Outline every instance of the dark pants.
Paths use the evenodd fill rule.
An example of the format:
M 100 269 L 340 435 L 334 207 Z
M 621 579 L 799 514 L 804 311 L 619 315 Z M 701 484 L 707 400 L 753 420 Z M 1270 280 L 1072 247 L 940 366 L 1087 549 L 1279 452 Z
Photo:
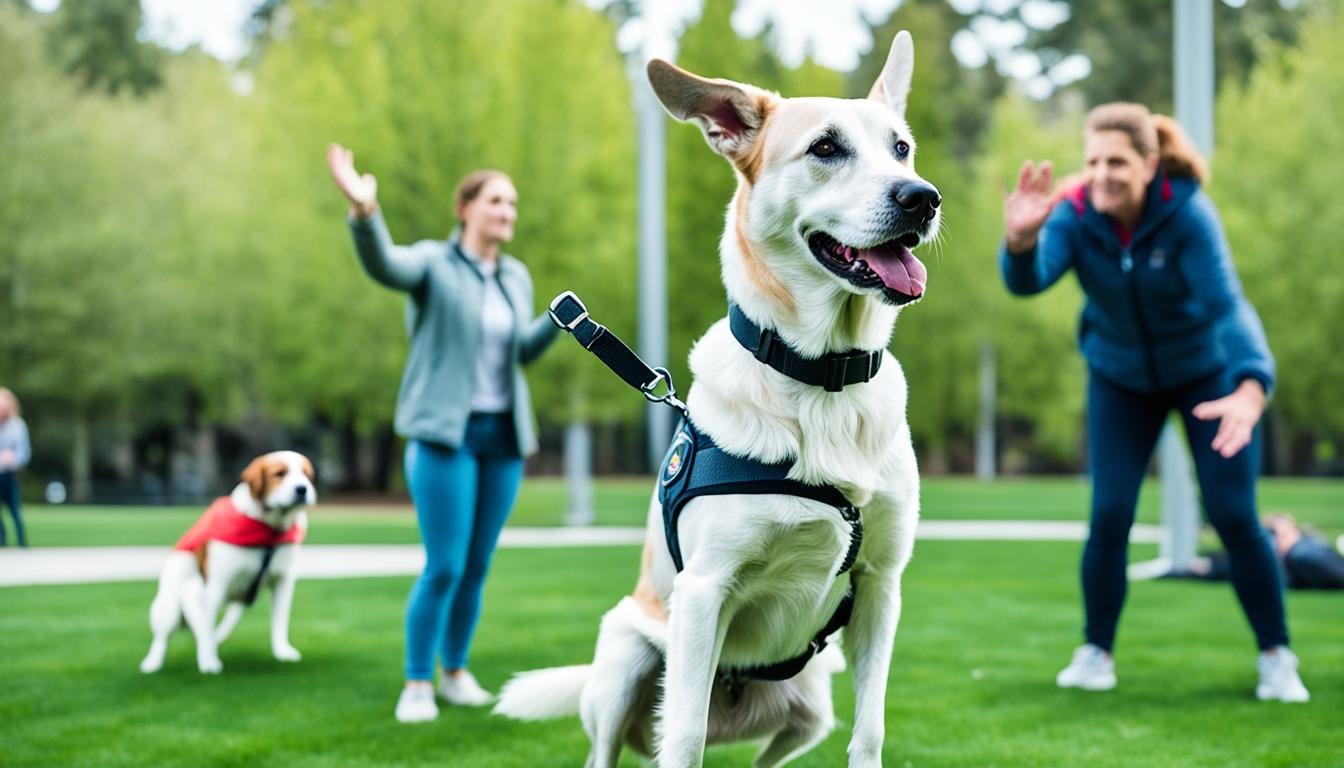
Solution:
M 1128 537 L 1135 515 L 1138 494 L 1149 460 L 1170 410 L 1177 410 L 1184 421 L 1200 486 L 1206 517 L 1218 534 L 1228 554 L 1232 586 L 1262 650 L 1288 644 L 1281 577 L 1270 538 L 1257 517 L 1255 487 L 1260 455 L 1259 428 L 1251 443 L 1230 459 L 1224 459 L 1210 448 L 1219 422 L 1196 420 L 1190 413 L 1196 404 L 1230 394 L 1236 385 L 1221 373 L 1174 390 L 1149 394 L 1126 390 L 1091 371 L 1088 386 L 1088 428 L 1093 486 L 1090 533 L 1084 552 L 1081 571 L 1086 615 L 1086 641 L 1111 651 L 1117 624 L 1125 598 Z
M 21 516 L 19 483 L 15 472 L 0 472 L 0 502 L 4 503 L 9 507 L 17 532 L 17 540 L 20 547 L 27 547 L 26 538 Z M 2 517 L 0 515 L 0 546 L 5 546 L 6 538 Z

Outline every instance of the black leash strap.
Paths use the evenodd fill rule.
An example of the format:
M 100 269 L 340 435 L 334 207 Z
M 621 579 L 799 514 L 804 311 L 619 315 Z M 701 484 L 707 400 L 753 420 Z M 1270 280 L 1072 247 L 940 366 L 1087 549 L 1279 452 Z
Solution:
M 827 354 L 819 358 L 805 358 L 787 345 L 773 330 L 760 328 L 735 304 L 729 304 L 730 329 L 733 335 L 756 359 L 788 377 L 805 384 L 824 387 L 828 392 L 840 392 L 844 386 L 869 381 L 878 373 L 883 357 L 883 350 L 872 351 L 854 350 L 848 352 Z
M 585 306 L 572 291 L 565 291 L 550 303 L 549 314 L 553 322 L 563 330 L 573 335 L 581 344 L 629 385 L 638 390 L 651 402 L 663 402 L 686 414 L 686 405 L 676 397 L 676 391 L 667 369 L 650 367 L 616 335 L 591 319 Z M 659 395 L 660 385 L 665 385 L 665 392 Z
M 243 597 L 243 603 L 249 606 L 253 604 L 257 597 L 262 583 L 267 573 L 276 548 L 273 545 L 264 550 L 260 567 L 256 575 L 248 587 Z

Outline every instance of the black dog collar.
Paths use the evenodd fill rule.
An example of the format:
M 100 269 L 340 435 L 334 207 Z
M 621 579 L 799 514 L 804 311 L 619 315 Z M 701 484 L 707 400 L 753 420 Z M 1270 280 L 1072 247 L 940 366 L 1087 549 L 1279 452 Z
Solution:
M 759 328 L 735 303 L 729 303 L 730 328 L 733 335 L 755 358 L 788 377 L 806 384 L 823 387 L 830 392 L 839 392 L 847 385 L 870 381 L 879 370 L 883 356 L 883 350 L 869 352 L 858 350 L 840 353 L 829 353 L 820 358 L 805 358 L 791 348 L 772 330 Z

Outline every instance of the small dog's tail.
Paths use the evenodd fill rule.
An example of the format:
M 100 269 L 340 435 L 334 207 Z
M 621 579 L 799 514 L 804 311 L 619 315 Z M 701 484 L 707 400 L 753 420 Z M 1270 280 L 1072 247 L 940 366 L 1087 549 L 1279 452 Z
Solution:
M 543 720 L 579 714 L 581 693 L 591 674 L 591 664 L 584 664 L 531 671 L 515 674 L 503 687 L 493 713 L 514 719 L 528 721 Z

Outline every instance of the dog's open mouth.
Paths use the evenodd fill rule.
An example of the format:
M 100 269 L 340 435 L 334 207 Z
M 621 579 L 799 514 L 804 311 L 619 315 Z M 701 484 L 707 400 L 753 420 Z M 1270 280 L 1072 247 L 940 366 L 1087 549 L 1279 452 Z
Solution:
M 885 300 L 894 305 L 902 305 L 922 297 L 926 288 L 927 271 L 922 262 L 909 250 L 919 244 L 919 236 L 912 232 L 870 248 L 859 248 L 848 246 L 821 231 L 808 237 L 809 247 L 819 262 L 828 269 L 857 287 L 868 289 L 881 288 Z

